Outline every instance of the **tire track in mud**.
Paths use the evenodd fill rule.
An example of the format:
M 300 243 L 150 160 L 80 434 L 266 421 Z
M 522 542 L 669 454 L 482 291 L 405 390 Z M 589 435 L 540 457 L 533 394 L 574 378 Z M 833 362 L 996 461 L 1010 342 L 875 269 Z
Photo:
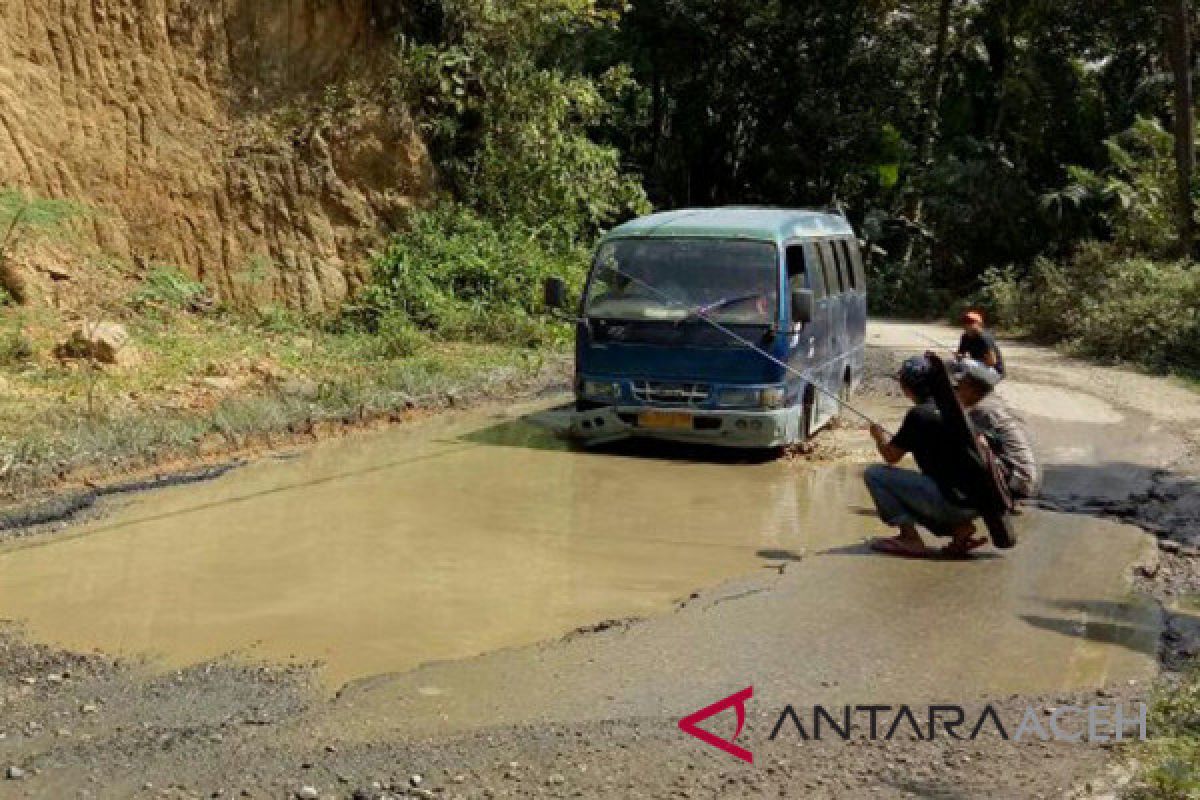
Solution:
M 98 501 L 105 498 L 176 486 L 188 485 L 216 479 L 246 464 L 246 460 L 235 460 L 223 464 L 142 479 L 131 480 L 61 495 L 33 505 L 0 512 L 0 543 L 6 539 L 34 535 L 44 526 L 74 522 L 80 516 L 93 509 Z

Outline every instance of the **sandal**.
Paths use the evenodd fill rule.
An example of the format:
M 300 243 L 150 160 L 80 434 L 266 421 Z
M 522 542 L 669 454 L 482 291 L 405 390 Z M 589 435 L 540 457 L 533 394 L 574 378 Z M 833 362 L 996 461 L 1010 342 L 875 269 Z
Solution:
M 948 544 L 940 550 L 939 555 L 944 558 L 959 559 L 969 558 L 971 553 L 975 550 L 988 544 L 988 538 L 984 536 L 971 537 L 964 543 L 960 545 L 955 543 Z
M 919 559 L 931 557 L 935 553 L 924 545 L 917 545 L 901 540 L 897 537 L 881 538 L 872 539 L 869 543 L 870 549 L 876 552 L 899 557 Z

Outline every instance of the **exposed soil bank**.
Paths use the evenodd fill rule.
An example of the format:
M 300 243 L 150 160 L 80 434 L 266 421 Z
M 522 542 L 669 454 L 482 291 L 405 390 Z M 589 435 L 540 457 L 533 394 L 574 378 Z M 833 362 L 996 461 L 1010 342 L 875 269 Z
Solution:
M 13 186 L 45 196 L 84 201 L 96 209 L 80 227 L 106 254 L 137 266 L 173 263 L 205 283 L 221 301 L 240 307 L 275 304 L 316 312 L 335 309 L 364 280 L 366 252 L 433 191 L 434 175 L 428 154 L 406 112 L 373 97 L 335 115 L 338 124 L 296 123 L 319 116 L 317 94 L 347 93 L 346 84 L 374 87 L 391 53 L 391 40 L 374 3 L 358 0 L 282 2 L 239 0 L 207 5 L 163 0 L 98 3 L 3 3 L 0 13 L 0 187 Z M 34 296 L 58 298 L 53 275 L 66 276 L 70 303 L 95 267 L 85 252 L 44 252 L 32 247 L 17 252 L 17 267 Z

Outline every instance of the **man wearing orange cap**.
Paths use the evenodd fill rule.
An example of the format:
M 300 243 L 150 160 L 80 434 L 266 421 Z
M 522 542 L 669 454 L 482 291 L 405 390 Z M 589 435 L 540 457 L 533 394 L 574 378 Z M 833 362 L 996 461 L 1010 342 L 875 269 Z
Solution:
M 969 311 L 964 314 L 962 321 L 964 332 L 960 340 L 957 356 L 960 360 L 969 359 L 991 368 L 1003 379 L 1006 372 L 1002 354 L 993 336 L 984 328 L 984 317 L 980 311 Z

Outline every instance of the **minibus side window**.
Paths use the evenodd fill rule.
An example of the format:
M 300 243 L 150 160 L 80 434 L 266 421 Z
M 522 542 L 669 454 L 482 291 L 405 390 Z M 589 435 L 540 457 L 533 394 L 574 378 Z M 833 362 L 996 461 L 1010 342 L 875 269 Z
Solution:
M 839 282 L 843 292 L 855 290 L 854 284 L 850 269 L 850 264 L 845 252 L 841 246 L 844 243 L 840 240 L 830 240 L 830 247 L 833 251 L 835 260 L 838 268 Z
M 820 241 L 818 249 L 823 266 L 823 270 L 826 284 L 830 296 L 840 293 L 842 289 L 836 263 L 833 258 L 832 251 L 827 241 Z
M 852 239 L 847 241 L 847 247 L 850 254 L 856 288 L 860 291 L 866 291 L 866 279 L 864 265 L 861 250 L 857 240 Z
M 812 291 L 812 295 L 818 300 L 824 300 L 829 293 L 826 289 L 826 280 L 821 270 L 821 253 L 814 242 L 805 242 L 804 245 L 794 245 L 804 256 L 804 271 L 809 277 L 809 287 Z
M 841 239 L 837 241 L 836 247 L 840 250 L 844 267 L 844 274 L 851 289 L 857 292 L 861 287 L 861 283 L 859 279 L 859 273 L 854 264 L 851 254 L 851 245 L 847 239 Z

